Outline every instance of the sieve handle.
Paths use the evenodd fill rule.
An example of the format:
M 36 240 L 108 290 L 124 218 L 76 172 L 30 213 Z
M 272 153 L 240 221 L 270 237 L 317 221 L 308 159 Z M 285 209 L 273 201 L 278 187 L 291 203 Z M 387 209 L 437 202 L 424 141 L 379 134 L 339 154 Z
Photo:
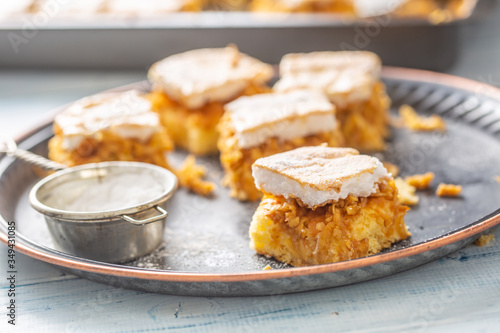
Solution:
M 156 206 L 150 209 L 152 210 L 154 209 L 161 214 L 157 215 L 145 219 L 139 220 L 137 220 L 132 217 L 128 215 L 121 215 L 121 218 L 126 221 L 135 225 L 142 225 L 158 221 L 159 220 L 166 218 L 168 215 L 167 211 L 162 208 L 158 206 Z
M 50 160 L 23 149 L 18 148 L 14 140 L 10 139 L 4 139 L 0 141 L 0 153 L 5 153 L 9 156 L 12 156 L 34 165 L 38 166 L 44 169 L 53 170 L 61 170 L 67 168 L 67 166 Z

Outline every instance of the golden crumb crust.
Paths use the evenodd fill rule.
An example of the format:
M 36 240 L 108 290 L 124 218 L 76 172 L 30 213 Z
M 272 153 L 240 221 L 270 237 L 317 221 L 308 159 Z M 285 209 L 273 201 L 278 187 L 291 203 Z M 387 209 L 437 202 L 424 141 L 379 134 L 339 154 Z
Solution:
M 337 119 L 339 120 L 341 131 L 346 141 L 344 145 L 364 151 L 378 151 L 386 149 L 384 140 L 389 136 L 389 112 L 390 100 L 385 91 L 384 83 L 378 82 L 374 86 L 370 99 L 366 101 L 353 102 L 341 107 L 337 107 Z
M 397 189 L 393 180 L 379 182 L 379 191 L 368 197 L 358 197 L 350 196 L 343 200 L 313 210 L 299 205 L 295 199 L 287 199 L 266 194 L 262 200 L 253 217 L 249 232 L 251 240 L 250 245 L 256 252 L 295 266 L 303 266 L 330 263 L 358 258 L 378 253 L 383 249 L 390 247 L 392 243 L 408 238 L 410 235 L 404 222 L 404 216 L 409 207 L 401 205 L 398 200 Z
M 252 165 L 257 159 L 268 156 L 306 146 L 317 146 L 325 143 L 329 146 L 336 147 L 341 146 L 344 142 L 343 138 L 338 129 L 331 132 L 325 132 L 300 138 L 282 141 L 274 137 L 259 146 L 248 148 L 244 148 L 239 147 L 237 138 L 231 122 L 230 114 L 226 113 L 222 118 L 219 127 L 220 137 L 218 141 L 218 147 L 220 151 L 220 160 L 225 172 L 223 184 L 231 188 L 231 196 L 240 200 L 247 200 L 254 201 L 262 198 L 262 193 L 256 188 L 252 174 Z
M 153 91 L 146 97 L 153 103 L 153 110 L 159 113 L 161 124 L 165 126 L 169 134 L 176 146 L 197 155 L 205 155 L 216 154 L 218 151 L 217 146 L 218 134 L 216 127 L 220 119 L 224 113 L 224 103 L 218 102 L 211 102 L 200 108 L 196 109 L 188 109 L 170 98 L 161 91 Z M 250 85 L 240 94 L 232 99 L 233 100 L 239 97 L 269 92 L 270 88 L 264 86 Z

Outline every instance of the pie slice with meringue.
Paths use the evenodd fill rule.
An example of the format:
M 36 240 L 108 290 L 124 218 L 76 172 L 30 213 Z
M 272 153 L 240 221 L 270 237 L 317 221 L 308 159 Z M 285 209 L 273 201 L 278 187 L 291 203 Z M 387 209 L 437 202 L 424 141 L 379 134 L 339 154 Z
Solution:
M 300 148 L 257 160 L 252 167 L 256 187 L 263 192 L 264 196 L 252 219 L 249 232 L 251 241 L 250 246 L 257 252 L 294 266 L 304 266 L 330 263 L 358 258 L 378 253 L 384 248 L 388 248 L 394 243 L 410 236 L 403 218 L 409 208 L 399 203 L 394 179 L 377 158 L 360 154 L 357 150 L 349 148 L 335 148 L 318 146 Z

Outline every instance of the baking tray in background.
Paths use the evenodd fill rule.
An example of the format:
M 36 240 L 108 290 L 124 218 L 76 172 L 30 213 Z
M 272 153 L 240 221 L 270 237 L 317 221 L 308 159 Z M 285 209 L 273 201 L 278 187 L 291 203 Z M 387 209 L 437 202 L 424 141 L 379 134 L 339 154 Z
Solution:
M 483 18 L 496 4 L 496 0 L 480 0 L 472 16 L 467 19 L 439 25 L 434 25 L 425 20 L 404 20 L 389 16 L 363 20 L 323 14 L 261 14 L 237 12 L 176 13 L 154 18 L 97 18 L 85 20 L 54 18 L 35 26 L 27 17 L 0 21 L 0 68 L 59 68 L 146 69 L 154 62 L 166 56 L 192 49 L 206 47 L 221 47 L 234 42 L 242 51 L 269 63 L 278 63 L 283 53 L 349 49 L 370 50 L 380 55 L 385 65 L 408 67 L 444 71 L 452 66 L 460 50 L 460 27 Z M 17 41 L 17 52 L 11 43 Z

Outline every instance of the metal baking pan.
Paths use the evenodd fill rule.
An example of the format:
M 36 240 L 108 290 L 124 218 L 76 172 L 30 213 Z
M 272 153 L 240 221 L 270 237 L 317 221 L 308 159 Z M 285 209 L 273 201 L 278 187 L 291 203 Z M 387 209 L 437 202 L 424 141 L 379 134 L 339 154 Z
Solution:
M 0 21 L 0 67 L 71 68 L 146 69 L 154 62 L 166 56 L 195 48 L 210 47 L 221 47 L 231 43 L 238 45 L 241 50 L 268 63 L 278 63 L 283 53 L 351 49 L 373 51 L 380 55 L 385 65 L 409 67 L 442 71 L 448 69 L 456 60 L 460 47 L 460 28 L 488 12 L 495 4 L 495 0 L 481 0 L 474 14 L 467 19 L 434 26 L 424 19 L 400 19 L 389 15 L 363 20 L 323 14 L 263 14 L 236 12 L 177 13 L 153 18 L 90 18 L 86 20 L 73 20 L 55 17 L 35 20 L 26 17 Z

